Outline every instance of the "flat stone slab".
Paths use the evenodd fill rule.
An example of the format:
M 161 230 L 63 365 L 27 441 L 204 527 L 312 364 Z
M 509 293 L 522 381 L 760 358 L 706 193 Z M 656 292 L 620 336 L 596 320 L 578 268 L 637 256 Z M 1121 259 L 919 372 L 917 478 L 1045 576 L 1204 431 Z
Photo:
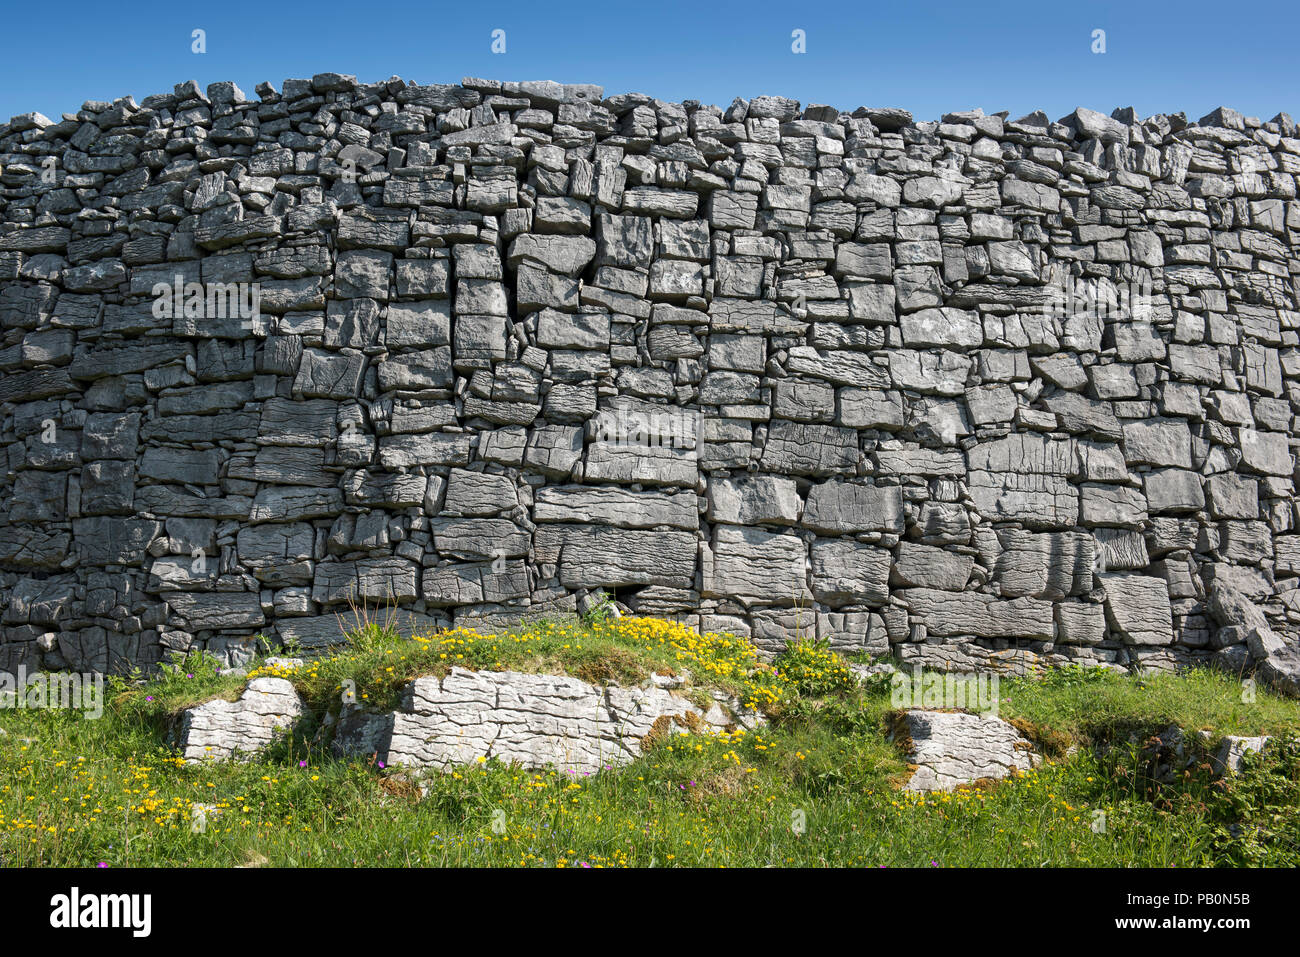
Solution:
M 207 760 L 248 760 L 273 742 L 276 732 L 288 729 L 305 711 L 304 704 L 291 683 L 284 678 L 260 677 L 251 681 L 239 699 L 234 702 L 218 699 L 187 709 L 182 713 L 177 742 L 187 762 Z
M 534 769 L 552 766 L 561 771 L 591 772 L 628 763 L 641 754 L 645 738 L 703 727 L 722 728 L 758 720 L 719 693 L 707 711 L 652 681 L 641 687 L 596 686 L 569 676 L 453 669 L 446 677 L 419 677 L 406 685 L 400 709 L 388 714 L 372 714 L 354 708 L 341 716 L 333 745 L 338 755 L 373 756 L 387 765 L 436 768 L 472 764 L 484 756 Z
M 910 741 L 908 745 L 908 761 L 917 768 L 904 790 L 917 791 L 946 791 L 984 779 L 1002 779 L 1017 771 L 1029 771 L 1041 760 L 1030 743 L 1012 725 L 992 715 L 931 711 L 914 709 L 903 712 L 901 719 Z

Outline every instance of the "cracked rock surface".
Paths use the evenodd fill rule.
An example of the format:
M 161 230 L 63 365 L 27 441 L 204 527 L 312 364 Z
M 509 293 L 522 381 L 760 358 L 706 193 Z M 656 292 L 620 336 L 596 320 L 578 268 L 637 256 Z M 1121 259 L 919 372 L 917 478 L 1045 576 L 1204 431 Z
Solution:
M 983 779 L 1001 779 L 1016 771 L 1026 771 L 1038 764 L 1039 756 L 1015 727 L 999 718 L 986 714 L 978 715 L 959 712 L 943 712 L 914 709 L 903 712 L 900 720 L 910 740 L 907 760 L 917 768 L 905 788 L 914 791 L 948 790 Z
M 424 677 L 413 680 L 405 688 L 400 709 L 380 716 L 353 708 L 340 718 L 334 741 L 336 753 L 376 757 L 386 764 L 414 768 L 472 764 L 480 757 L 493 757 L 534 769 L 550 766 L 562 771 L 595 773 L 605 767 L 626 764 L 640 754 L 644 737 L 704 726 L 719 728 L 757 720 L 718 693 L 709 709 L 701 709 L 686 698 L 648 681 L 646 687 L 596 686 L 570 676 L 452 669 L 445 678 Z
M 349 604 L 396 604 L 402 634 L 462 625 L 488 630 L 570 612 L 599 588 L 631 611 L 746 636 L 770 657 L 797 631 L 850 650 L 962 670 L 1067 663 L 1147 670 L 1214 661 L 1236 670 L 1254 661 L 1273 685 L 1300 689 L 1300 519 L 1294 506 L 1300 401 L 1300 132 L 1289 115 L 1263 120 L 1222 107 L 1192 123 L 1185 115 L 949 113 L 929 122 L 897 109 L 809 104 L 770 94 L 719 106 L 547 81 L 375 82 L 324 72 L 245 92 L 229 81 L 97 102 L 55 119 L 28 112 L 0 125 L 0 667 L 126 673 L 199 649 L 234 667 L 249 661 L 257 634 L 308 649 L 340 642 Z M 1214 586 L 1233 587 L 1263 615 L 1247 629 L 1214 621 L 1208 603 Z
M 217 699 L 185 710 L 181 717 L 177 735 L 177 744 L 188 762 L 210 759 L 247 759 L 273 742 L 277 732 L 287 730 L 305 711 L 301 698 L 288 680 L 274 677 L 260 677 L 250 681 L 239 699 L 233 702 Z

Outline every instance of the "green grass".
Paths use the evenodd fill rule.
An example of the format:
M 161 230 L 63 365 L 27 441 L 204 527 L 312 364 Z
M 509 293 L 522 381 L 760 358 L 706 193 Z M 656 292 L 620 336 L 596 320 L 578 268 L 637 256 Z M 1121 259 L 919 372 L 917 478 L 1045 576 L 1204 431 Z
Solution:
M 1068 737 L 1072 743 L 1091 744 L 1129 733 L 1143 733 L 1177 724 L 1188 732 L 1204 729 L 1220 735 L 1300 735 L 1300 706 L 1297 702 L 1257 691 L 1253 701 L 1246 701 L 1241 681 L 1227 673 L 1195 668 L 1177 674 L 1123 675 L 1102 669 L 1076 667 L 1048 671 L 1041 680 L 1014 680 L 1000 682 L 1000 715 L 1007 719 L 1018 718 Z
M 770 725 L 749 733 L 678 735 L 664 740 L 626 767 L 587 776 L 528 771 L 491 761 L 425 779 L 425 795 L 400 771 L 333 759 L 316 728 L 308 727 L 249 764 L 185 764 L 163 742 L 175 710 L 208 697 L 238 695 L 244 679 L 218 674 L 212 662 L 195 657 L 145 686 L 115 681 L 103 719 L 92 722 L 70 712 L 0 710 L 0 864 L 84 866 L 558 866 L 1179 866 L 1300 864 L 1300 750 L 1285 745 L 1249 761 L 1244 774 L 1216 782 L 1203 762 L 1173 782 L 1153 782 L 1138 747 L 1143 738 L 1172 724 L 1222 735 L 1300 732 L 1300 704 L 1263 693 L 1245 704 L 1238 681 L 1212 672 L 1137 677 L 1069 671 L 1000 682 L 1000 712 L 1042 740 L 1057 757 L 1034 772 L 988 787 L 921 797 L 898 790 L 909 774 L 903 754 L 888 738 L 892 705 L 887 684 L 851 689 L 842 663 L 823 648 L 804 643 L 772 669 L 758 664 L 746 642 L 704 639 L 663 622 L 604 620 L 585 624 L 552 622 L 492 637 L 460 632 L 412 643 L 375 628 L 334 656 L 313 660 L 290 676 L 314 705 L 331 707 L 347 678 L 370 705 L 385 706 L 409 676 L 459 666 L 563 671 L 596 680 L 636 681 L 653 671 L 681 673 L 756 701 L 770 714 Z M 216 806 L 197 829 L 195 805 Z M 1120 742 L 1101 753 L 1092 744 Z

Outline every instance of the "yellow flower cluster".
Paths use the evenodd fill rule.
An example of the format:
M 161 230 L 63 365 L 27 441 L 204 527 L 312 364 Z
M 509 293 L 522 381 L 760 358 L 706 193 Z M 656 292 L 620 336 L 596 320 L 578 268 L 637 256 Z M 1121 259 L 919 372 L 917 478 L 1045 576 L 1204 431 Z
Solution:
M 857 678 L 841 657 L 824 644 L 810 640 L 800 639 L 788 644 L 787 648 L 778 661 L 777 672 L 784 685 L 803 694 L 818 695 L 854 688 L 857 684 Z
M 249 672 L 247 676 L 249 681 L 261 677 L 273 677 L 291 680 L 300 673 L 300 666 L 286 664 L 282 662 L 265 664 Z
M 549 648 L 565 653 L 582 651 L 584 641 L 603 641 L 653 653 L 652 658 L 667 659 L 692 674 L 697 683 L 726 683 L 743 689 L 742 705 L 755 711 L 780 702 L 788 693 L 771 667 L 758 661 L 755 646 L 747 639 L 730 634 L 703 634 L 681 623 L 662 619 L 626 616 L 588 627 L 576 622 L 541 621 L 515 633 L 484 634 L 472 628 L 458 627 L 415 638 L 418 658 L 445 665 L 476 663 L 480 667 L 503 668 L 503 662 Z
M 357 699 L 370 700 L 372 693 L 387 688 L 391 694 L 407 679 L 452 667 L 535 670 L 539 665 L 566 667 L 581 675 L 580 667 L 601 661 L 612 645 L 640 653 L 640 667 L 690 674 L 694 684 L 720 686 L 737 695 L 741 707 L 751 711 L 767 711 L 798 694 L 818 694 L 852 687 L 856 679 L 843 660 L 827 648 L 804 641 L 794 641 L 775 667 L 759 661 L 756 648 L 748 639 L 731 634 L 702 633 L 680 622 L 655 618 L 627 616 L 589 624 L 573 621 L 540 621 L 514 631 L 487 634 L 462 626 L 414 637 L 411 642 L 359 634 L 356 644 L 329 657 L 314 659 L 299 668 L 263 664 L 248 677 L 274 676 L 290 679 L 307 691 L 324 673 L 328 687 L 315 690 L 336 694 L 335 683 L 359 667 L 362 671 L 352 675 L 366 690 L 358 690 Z

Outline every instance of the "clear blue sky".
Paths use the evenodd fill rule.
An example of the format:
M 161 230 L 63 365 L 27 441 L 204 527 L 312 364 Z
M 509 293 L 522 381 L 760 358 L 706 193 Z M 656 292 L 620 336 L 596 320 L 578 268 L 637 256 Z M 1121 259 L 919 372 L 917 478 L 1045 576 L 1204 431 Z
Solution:
M 926 3 L 919 0 L 822 0 L 795 2 L 692 0 L 484 2 L 480 0 L 253 2 L 238 0 L 208 4 L 114 2 L 110 0 L 5 0 L 0 11 L 0 120 L 35 109 L 54 119 L 88 101 L 169 91 L 176 82 L 234 80 L 251 98 L 255 84 L 335 70 L 372 82 L 396 74 L 419 83 L 456 82 L 463 76 L 600 83 L 608 93 L 639 91 L 668 100 L 695 99 L 725 107 L 736 96 L 779 94 L 850 110 L 861 105 L 905 107 L 923 120 L 961 109 L 1009 110 L 1013 117 L 1041 108 L 1055 119 L 1081 104 L 1108 113 L 1117 106 L 1134 106 L 1142 115 L 1183 110 L 1193 121 L 1221 103 L 1267 120 L 1281 110 L 1300 115 L 1300 0 L 1153 3 L 1142 0 Z M 191 31 L 205 29 L 207 53 L 191 53 Z M 491 32 L 506 30 L 506 53 L 491 53 Z M 790 52 L 794 29 L 806 31 L 806 54 Z M 1105 30 L 1106 53 L 1092 53 L 1092 32 Z

